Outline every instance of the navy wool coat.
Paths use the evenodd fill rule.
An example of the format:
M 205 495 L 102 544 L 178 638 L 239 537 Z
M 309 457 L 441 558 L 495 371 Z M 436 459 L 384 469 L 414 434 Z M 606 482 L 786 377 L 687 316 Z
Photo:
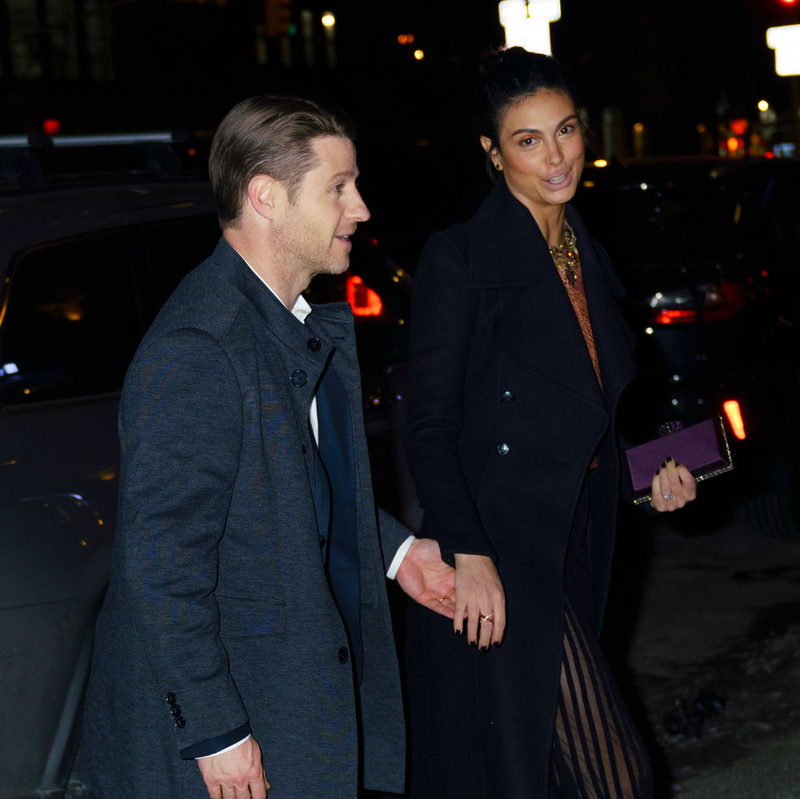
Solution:
M 409 681 L 412 703 L 412 796 L 511 798 L 547 795 L 550 746 L 555 717 L 563 639 L 565 558 L 573 516 L 592 457 L 597 453 L 600 465 L 594 472 L 589 536 L 594 618 L 589 622 L 599 630 L 608 586 L 621 474 L 614 418 L 620 394 L 634 374 L 633 338 L 615 302 L 623 291 L 602 248 L 592 240 L 572 206 L 566 215 L 576 234 L 589 312 L 603 380 L 601 391 L 577 318 L 543 237 L 529 211 L 503 185 L 495 187 L 471 220 L 430 237 L 415 275 L 411 322 L 408 460 L 424 513 L 420 535 L 437 539 L 445 558 L 455 553 L 487 554 L 495 561 L 506 592 L 508 627 L 503 646 L 486 654 L 473 651 L 452 634 L 451 626 L 416 608 L 409 609 Z M 457 763 L 455 773 L 446 773 L 437 761 Z
M 196 762 L 184 759 L 197 744 L 249 726 L 261 747 L 273 799 L 355 799 L 360 766 L 368 789 L 402 792 L 405 766 L 404 729 L 399 681 L 367 456 L 352 316 L 347 304 L 316 305 L 304 326 L 268 291 L 234 250 L 222 239 L 213 255 L 183 280 L 144 338 L 125 379 L 119 421 L 122 450 L 119 521 L 108 594 L 100 616 L 77 771 L 100 799 L 200 799 L 207 795 Z M 321 555 L 313 492 L 313 453 L 308 410 L 322 372 L 332 362 L 349 395 L 356 466 L 357 524 L 360 570 L 363 677 L 357 697 L 345 628 L 329 587 Z M 390 517 L 381 518 L 388 551 L 393 553 L 408 532 Z M 360 754 L 356 709 L 360 715 L 362 746 Z

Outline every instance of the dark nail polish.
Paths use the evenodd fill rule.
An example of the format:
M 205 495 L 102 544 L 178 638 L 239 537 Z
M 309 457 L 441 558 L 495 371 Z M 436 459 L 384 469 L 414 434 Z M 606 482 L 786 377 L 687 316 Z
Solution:
M 476 648 L 477 646 L 477 641 L 470 641 L 469 644 L 471 647 Z
M 658 476 L 659 474 L 659 470 L 657 470 L 654 472 L 654 476 Z
M 670 456 L 666 458 L 666 462 L 668 463 L 673 461 L 673 458 Z
M 488 646 L 484 645 L 480 647 L 480 651 L 483 652 L 487 652 L 489 648 Z
M 681 465 L 681 463 L 676 461 L 675 463 L 676 467 Z
M 463 632 L 463 630 L 461 629 L 455 629 L 455 634 L 458 636 L 462 636 Z
M 661 470 L 662 469 L 666 468 L 666 462 L 662 462 L 661 466 Z

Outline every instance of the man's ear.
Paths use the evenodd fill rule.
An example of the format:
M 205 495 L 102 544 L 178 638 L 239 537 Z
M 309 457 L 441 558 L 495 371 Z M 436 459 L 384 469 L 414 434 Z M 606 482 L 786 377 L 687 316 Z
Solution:
M 247 193 L 249 204 L 254 211 L 260 216 L 267 219 L 274 219 L 280 208 L 281 202 L 285 193 L 280 183 L 270 176 L 261 174 L 252 178 L 248 184 Z

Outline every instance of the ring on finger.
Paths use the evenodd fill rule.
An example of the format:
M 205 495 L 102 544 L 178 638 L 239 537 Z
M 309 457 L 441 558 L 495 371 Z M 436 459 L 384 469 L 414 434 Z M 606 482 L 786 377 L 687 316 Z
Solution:
M 491 613 L 487 615 L 481 614 L 479 616 L 479 621 L 482 623 L 489 623 L 493 622 L 494 616 L 495 614 Z
M 666 494 L 662 494 L 662 496 L 664 500 L 668 500 L 673 498 L 673 493 L 671 490 L 670 492 Z

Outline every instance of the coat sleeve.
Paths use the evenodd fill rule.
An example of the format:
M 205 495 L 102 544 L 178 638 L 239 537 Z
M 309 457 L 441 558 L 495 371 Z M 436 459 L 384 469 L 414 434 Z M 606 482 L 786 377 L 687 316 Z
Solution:
M 219 614 L 215 594 L 219 566 L 218 545 L 223 535 L 239 463 L 242 434 L 242 399 L 234 368 L 219 343 L 203 331 L 185 328 L 156 338 L 139 351 L 126 380 L 120 412 L 122 467 L 120 478 L 121 530 L 115 545 L 122 548 L 121 577 L 153 677 L 153 689 L 164 704 L 164 723 L 174 727 L 181 757 L 189 758 L 217 751 L 249 734 L 248 717 L 230 670 L 227 653 L 219 637 Z
M 420 535 L 438 540 L 444 560 L 452 563 L 452 556 L 457 553 L 496 556 L 464 476 L 460 460 L 458 439 L 462 429 L 464 391 L 474 319 L 468 280 L 467 264 L 453 240 L 445 233 L 438 233 L 431 237 L 423 250 L 413 282 L 409 358 L 409 423 L 406 436 L 407 459 L 424 514 Z

